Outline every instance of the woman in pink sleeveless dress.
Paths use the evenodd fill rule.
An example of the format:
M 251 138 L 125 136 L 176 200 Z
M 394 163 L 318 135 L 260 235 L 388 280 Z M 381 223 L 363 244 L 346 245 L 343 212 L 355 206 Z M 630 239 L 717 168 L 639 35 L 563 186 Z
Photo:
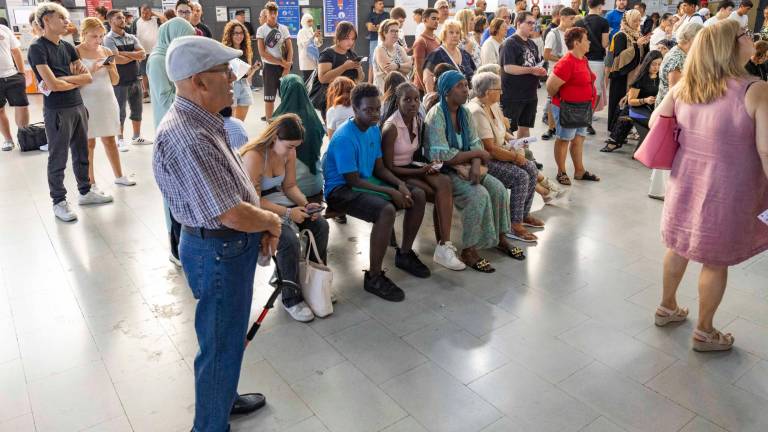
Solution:
M 667 190 L 662 221 L 662 238 L 668 249 L 664 260 L 663 297 L 654 317 L 658 326 L 687 319 L 688 310 L 676 303 L 676 291 L 690 259 L 703 264 L 699 282 L 699 319 L 693 334 L 693 349 L 697 351 L 719 351 L 731 349 L 734 341 L 733 335 L 721 333 L 713 327 L 713 318 L 725 291 L 728 267 L 746 260 L 768 249 L 768 227 L 757 216 L 768 208 L 768 83 L 758 82 L 749 77 L 743 67 L 754 51 L 750 37 L 735 21 L 726 20 L 700 31 L 688 55 L 682 78 L 653 114 L 651 125 L 661 116 L 675 116 L 680 127 L 679 148 L 675 157 Z

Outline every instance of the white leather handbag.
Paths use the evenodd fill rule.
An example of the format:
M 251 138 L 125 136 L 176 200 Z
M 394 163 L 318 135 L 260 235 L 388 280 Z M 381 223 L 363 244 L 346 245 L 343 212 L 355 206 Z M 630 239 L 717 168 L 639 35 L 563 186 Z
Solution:
M 333 273 L 322 261 L 319 255 L 313 233 L 306 229 L 301 231 L 300 236 L 301 240 L 305 234 L 309 242 L 306 253 L 300 261 L 299 266 L 301 286 L 301 290 L 305 301 L 316 316 L 322 318 L 328 316 L 333 313 L 333 306 L 331 298 L 331 289 L 333 278 Z M 318 262 L 314 262 L 309 259 L 311 253 L 313 253 Z

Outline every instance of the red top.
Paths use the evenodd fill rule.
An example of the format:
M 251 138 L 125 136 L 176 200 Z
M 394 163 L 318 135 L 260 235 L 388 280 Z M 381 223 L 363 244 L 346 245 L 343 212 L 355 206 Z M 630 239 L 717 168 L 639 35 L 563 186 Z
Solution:
M 596 76 L 589 67 L 588 60 L 585 56 L 580 60 L 569 52 L 554 65 L 553 73 L 559 78 L 566 82 L 561 86 L 557 95 L 553 96 L 552 100 L 553 104 L 559 107 L 561 98 L 566 101 L 574 103 L 592 101 L 594 107 L 596 100 L 596 91 L 594 87 L 594 83 Z

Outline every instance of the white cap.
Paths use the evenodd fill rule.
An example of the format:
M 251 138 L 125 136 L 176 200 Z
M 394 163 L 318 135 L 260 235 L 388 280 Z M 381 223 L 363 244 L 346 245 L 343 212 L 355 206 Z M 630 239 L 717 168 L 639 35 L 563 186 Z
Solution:
M 227 47 L 216 40 L 201 36 L 184 36 L 173 40 L 170 45 L 166 57 L 166 71 L 170 80 L 174 82 L 186 79 L 193 75 L 210 69 L 218 65 L 226 64 L 231 60 L 242 56 L 242 51 Z

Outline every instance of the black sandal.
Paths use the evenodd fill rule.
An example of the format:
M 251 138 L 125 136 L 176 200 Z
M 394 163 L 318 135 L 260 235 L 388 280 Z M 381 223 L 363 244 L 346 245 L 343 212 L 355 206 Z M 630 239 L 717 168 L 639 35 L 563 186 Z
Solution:
M 607 152 L 609 153 L 619 149 L 624 146 L 623 145 L 623 144 L 616 143 L 612 143 L 608 142 L 601 150 L 600 148 L 600 152 Z M 610 147 L 613 146 L 612 148 Z
M 586 171 L 582 174 L 581 178 L 573 177 L 577 180 L 584 181 L 596 181 L 594 182 L 600 181 L 600 178 L 593 174 L 588 171 Z
M 495 270 L 488 261 L 484 258 L 480 258 L 479 260 L 472 264 L 468 264 L 468 266 L 480 272 L 485 273 L 491 273 L 495 272 Z
M 570 186 L 571 184 L 570 178 L 568 177 L 567 173 L 563 172 L 561 172 L 556 175 L 556 179 L 559 183 L 563 185 Z
M 500 246 L 495 247 L 500 251 L 513 259 L 521 261 L 526 259 L 524 252 L 521 248 L 514 246 L 506 246 L 508 247 Z

